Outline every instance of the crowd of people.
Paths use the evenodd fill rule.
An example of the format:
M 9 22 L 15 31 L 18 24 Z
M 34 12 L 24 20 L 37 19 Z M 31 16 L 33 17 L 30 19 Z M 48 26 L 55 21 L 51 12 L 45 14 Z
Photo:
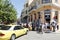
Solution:
M 46 22 L 42 23 L 40 19 L 36 20 L 35 22 L 35 20 L 29 23 L 21 24 L 25 27 L 28 28 L 32 27 L 32 31 L 43 32 L 41 33 L 46 32 L 48 31 L 49 32 L 54 32 L 59 29 L 59 27 L 56 20 L 54 19 L 50 22 L 52 23 Z

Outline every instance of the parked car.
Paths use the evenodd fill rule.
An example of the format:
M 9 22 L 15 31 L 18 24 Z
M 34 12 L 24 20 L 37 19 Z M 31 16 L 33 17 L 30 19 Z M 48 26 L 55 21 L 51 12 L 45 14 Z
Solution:
M 0 40 L 16 40 L 14 39 L 22 35 L 27 34 L 28 30 L 27 28 L 24 28 L 19 25 L 7 25 L 2 27 L 1 26 L 0 33 Z
M 0 30 L 1 28 L 1 27 L 5 26 L 3 25 L 5 24 L 0 24 Z

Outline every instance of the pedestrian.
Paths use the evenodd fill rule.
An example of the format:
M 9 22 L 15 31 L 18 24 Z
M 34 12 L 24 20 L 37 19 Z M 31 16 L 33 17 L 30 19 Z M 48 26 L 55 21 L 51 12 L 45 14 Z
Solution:
M 57 30 L 59 30 L 59 27 L 57 23 Z
M 53 18 L 53 22 L 52 20 L 51 24 L 53 28 L 53 32 L 55 32 L 57 27 L 57 23 Z
M 32 31 L 35 31 L 35 21 L 36 20 L 32 21 Z
M 26 23 L 26 28 L 28 28 L 28 23 Z
M 40 29 L 39 27 L 39 32 L 43 34 L 43 25 L 44 27 L 43 23 L 40 23 L 40 27 L 39 25 Z
M 38 20 L 37 18 L 36 24 L 36 28 L 37 32 L 42 32 L 42 29 L 40 17 Z
M 28 26 L 29 30 L 32 30 L 32 22 L 29 22 L 28 24 L 29 28 Z
M 46 29 L 46 24 L 44 23 L 42 23 L 42 33 L 44 33 Z
M 36 20 L 36 31 L 38 31 L 38 24 Z

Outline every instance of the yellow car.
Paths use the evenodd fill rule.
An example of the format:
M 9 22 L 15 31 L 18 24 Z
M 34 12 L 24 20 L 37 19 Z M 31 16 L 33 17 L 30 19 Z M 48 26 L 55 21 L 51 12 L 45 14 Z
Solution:
M 16 40 L 14 39 L 24 34 L 27 34 L 28 30 L 27 28 L 24 28 L 19 25 L 9 25 L 1 27 L 0 28 L 0 40 Z

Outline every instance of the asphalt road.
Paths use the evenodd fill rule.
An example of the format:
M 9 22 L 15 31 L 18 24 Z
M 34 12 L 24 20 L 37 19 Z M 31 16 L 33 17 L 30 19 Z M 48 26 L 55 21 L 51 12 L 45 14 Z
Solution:
M 32 31 L 28 32 L 28 34 L 20 37 L 15 40 L 60 40 L 60 32 L 54 33 L 46 33 L 40 34 L 42 33 L 38 33 L 35 31 Z

